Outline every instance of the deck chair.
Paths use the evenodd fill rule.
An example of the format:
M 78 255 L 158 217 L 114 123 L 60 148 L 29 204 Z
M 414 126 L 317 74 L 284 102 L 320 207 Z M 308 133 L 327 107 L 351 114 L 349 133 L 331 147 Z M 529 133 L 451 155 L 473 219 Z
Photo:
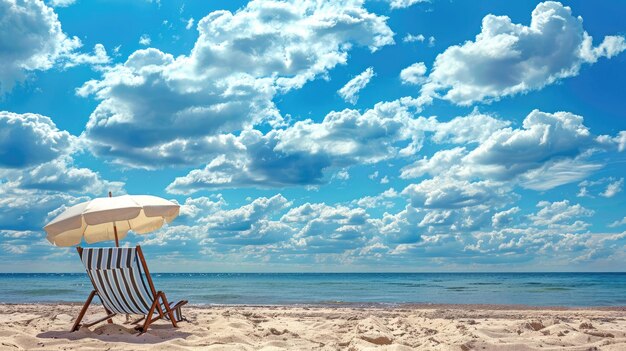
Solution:
M 161 318 L 169 319 L 173 326 L 177 328 L 177 322 L 184 320 L 180 308 L 189 301 L 184 300 L 170 304 L 162 291 L 156 291 L 140 246 L 134 248 L 85 248 L 77 247 L 78 252 L 93 285 L 94 290 L 90 294 L 74 324 L 71 331 L 76 331 L 81 327 L 81 322 L 94 296 L 98 295 L 106 312 L 107 316 L 92 322 L 83 324 L 82 326 L 89 327 L 105 320 L 112 324 L 112 317 L 118 314 L 136 314 L 145 316 L 132 323 L 137 324 L 144 320 L 143 326 L 134 327 L 142 333 L 146 332 L 151 323 Z

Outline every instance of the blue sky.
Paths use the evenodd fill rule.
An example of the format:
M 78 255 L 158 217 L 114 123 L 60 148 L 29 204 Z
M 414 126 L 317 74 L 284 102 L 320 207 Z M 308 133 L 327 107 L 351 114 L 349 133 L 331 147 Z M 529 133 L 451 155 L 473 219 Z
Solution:
M 181 216 L 153 235 L 129 235 L 126 244 L 142 244 L 157 271 L 619 271 L 626 262 L 625 160 L 626 124 L 623 106 L 626 76 L 625 5 L 612 1 L 517 2 L 503 1 L 249 1 L 47 1 L 0 0 L 0 272 L 79 271 L 74 251 L 49 245 L 41 228 L 67 206 L 108 193 L 153 194 L 180 202 Z

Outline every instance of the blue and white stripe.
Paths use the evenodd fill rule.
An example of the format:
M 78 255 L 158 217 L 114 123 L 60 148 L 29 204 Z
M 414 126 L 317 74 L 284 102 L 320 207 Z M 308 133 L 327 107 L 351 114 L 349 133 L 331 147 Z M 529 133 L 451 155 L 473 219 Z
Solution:
M 81 259 L 103 304 L 109 311 L 124 314 L 136 314 L 147 315 L 154 300 L 155 295 L 146 281 L 136 248 L 84 248 L 81 254 Z M 178 303 L 170 303 L 177 322 L 183 319 L 180 307 L 174 308 Z M 165 310 L 165 306 L 161 303 L 161 309 L 167 319 L 170 319 Z

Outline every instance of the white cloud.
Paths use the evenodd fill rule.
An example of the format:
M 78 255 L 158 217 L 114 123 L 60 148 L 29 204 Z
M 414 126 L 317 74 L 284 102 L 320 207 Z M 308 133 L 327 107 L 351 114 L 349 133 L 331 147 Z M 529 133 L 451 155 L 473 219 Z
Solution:
M 507 210 L 498 212 L 493 215 L 492 218 L 492 223 L 493 227 L 497 227 L 495 228 L 502 227 L 508 225 L 512 222 L 513 218 L 513 216 L 519 212 L 521 208 L 517 207 L 514 207 Z
M 608 223 L 608 227 L 616 227 L 624 225 L 626 225 L 626 216 L 620 220 L 617 220 L 609 224 Z
M 429 2 L 431 1 L 429 0 L 389 0 L 391 9 L 399 9 L 406 8 L 418 3 Z
M 4 250 L 10 254 L 19 255 L 26 253 L 28 250 L 28 246 L 26 245 L 17 245 L 9 243 L 5 243 L 1 245 Z
M 50 69 L 59 60 L 81 46 L 80 40 L 76 37 L 70 38 L 62 31 L 61 25 L 55 12 L 41 1 L 31 0 L 16 2 L 12 0 L 0 0 L 0 96 L 12 89 L 15 83 L 23 80 L 29 72 Z
M 51 6 L 56 7 L 68 7 L 72 5 L 77 1 L 75 0 L 50 0 L 49 3 Z
M 435 132 L 431 139 L 437 143 L 452 143 L 456 144 L 473 143 L 480 143 L 485 141 L 491 137 L 495 132 L 509 126 L 511 122 L 499 119 L 489 115 L 480 113 L 478 109 L 474 109 L 469 115 L 456 117 L 447 122 L 440 122 L 433 128 Z
M 394 204 L 393 200 L 398 198 L 398 194 L 394 188 L 390 188 L 380 194 L 375 196 L 366 196 L 352 201 L 351 204 L 363 208 L 373 208 L 382 207 L 389 208 L 393 206 Z
M 426 79 L 425 75 L 427 70 L 426 65 L 422 62 L 412 64 L 411 66 L 405 68 L 401 70 L 400 76 L 402 83 L 418 85 L 424 83 Z
M 0 113 L 0 209 L 0 228 L 12 230 L 40 230 L 53 211 L 82 199 L 84 194 L 104 195 L 108 189 L 120 194 L 125 183 L 108 181 L 101 178 L 99 174 L 87 168 L 77 168 L 71 155 L 79 148 L 77 138 L 71 135 L 67 131 L 59 130 L 49 117 L 31 113 L 19 114 L 4 111 Z
M 618 150 L 621 152 L 625 150 L 626 148 L 626 131 L 620 131 L 620 132 L 616 138 L 616 142 L 618 143 Z
M 555 228 L 564 229 L 570 231 L 578 231 L 586 229 L 589 225 L 589 224 L 577 219 L 584 217 L 589 217 L 593 215 L 594 211 L 585 208 L 579 204 L 571 205 L 568 200 L 554 202 L 540 201 L 537 205 L 537 207 L 541 208 L 540 211 L 529 216 L 535 226 L 545 226 L 551 228 Z
M 290 231 L 285 231 L 285 226 L 270 220 L 270 216 L 277 214 L 280 211 L 291 206 L 290 202 L 280 194 L 278 194 L 270 198 L 261 197 L 256 199 L 250 203 L 236 209 L 228 210 L 220 210 L 200 219 L 200 222 L 205 223 L 210 237 L 214 242 L 226 244 L 253 245 L 267 244 L 284 240 L 288 237 Z
M 608 198 L 612 197 L 622 191 L 623 183 L 624 182 L 623 178 L 605 177 L 600 179 L 592 180 L 584 180 L 578 184 L 579 188 L 579 193 L 576 195 L 579 197 L 586 197 L 593 198 L 597 195 Z
M 508 202 L 511 198 L 510 189 L 504 184 L 486 180 L 474 182 L 437 176 L 433 178 L 424 180 L 417 184 L 412 184 L 406 187 L 401 194 L 408 196 L 413 207 L 426 208 L 438 208 L 443 209 L 460 208 L 484 205 L 498 205 Z
M 557 161 L 569 158 L 574 158 L 593 145 L 593 139 L 587 127 L 583 125 L 583 117 L 566 112 L 547 113 L 534 110 L 524 119 L 522 129 L 503 128 L 495 132 L 475 149 L 468 153 L 466 161 L 476 167 L 476 173 L 493 177 L 497 179 L 509 179 L 529 171 L 539 169 L 551 161 Z
M 429 47 L 433 47 L 434 46 L 436 42 L 436 38 L 434 36 L 430 36 L 428 39 L 428 45 Z
M 31 113 L 19 114 L 6 111 L 0 112 L 0 168 L 23 168 L 49 161 L 69 152 L 70 146 L 74 143 L 76 138 L 72 136 L 66 131 L 59 130 L 54 123 L 49 117 Z
M 151 44 L 151 40 L 150 36 L 146 34 L 142 34 L 139 39 L 139 41 L 138 41 L 140 45 L 148 46 Z
M 277 126 L 285 124 L 272 100 L 276 95 L 303 86 L 306 82 L 325 75 L 334 66 L 347 63 L 349 49 L 355 46 L 364 46 L 374 51 L 393 42 L 393 33 L 386 24 L 386 18 L 368 12 L 359 1 L 343 4 L 309 1 L 290 3 L 274 1 L 252 1 L 236 12 L 214 11 L 198 22 L 199 36 L 190 54 L 176 57 L 152 48 L 135 51 L 124 64 L 114 66 L 104 72 L 102 79 L 87 82 L 77 92 L 83 96 L 94 94 L 101 102 L 91 115 L 84 135 L 90 142 L 92 151 L 99 156 L 107 156 L 128 166 L 154 167 L 169 162 L 155 162 L 161 155 L 158 150 L 173 145 L 203 143 L 202 138 L 242 130 L 261 123 Z
M 102 65 L 106 64 L 110 62 L 110 58 L 107 54 L 105 47 L 101 44 L 95 44 L 93 54 L 79 53 L 71 53 L 66 56 L 67 60 L 64 65 L 65 68 L 73 67 L 77 65 L 83 64 L 94 65 Z
M 37 166 L 23 172 L 17 180 L 21 188 L 28 189 L 33 189 L 94 194 L 104 196 L 109 190 L 116 194 L 123 193 L 124 182 L 113 182 L 102 179 L 98 173 L 86 168 L 78 168 L 73 165 L 73 160 L 70 156 L 65 156 Z
M 461 105 L 469 105 L 475 102 L 496 100 L 502 97 L 539 89 L 560 79 L 578 75 L 581 66 L 585 63 L 594 63 L 601 57 L 611 58 L 626 49 L 626 44 L 622 36 L 607 36 L 598 47 L 592 47 L 592 38 L 583 29 L 581 17 L 573 17 L 570 8 L 556 2 L 542 2 L 533 11 L 530 25 L 514 24 L 508 16 L 487 15 L 482 22 L 482 30 L 473 41 L 468 41 L 462 45 L 451 46 L 436 58 L 427 83 L 421 88 L 424 96 L 439 97 Z
M 604 192 L 603 191 L 600 195 L 607 198 L 610 198 L 621 192 L 623 187 L 624 182 L 624 178 L 620 178 L 620 179 L 615 181 L 608 184 Z
M 0 212 L 0 227 L 4 230 L 14 230 L 18 231 L 31 230 L 40 231 L 47 220 L 50 220 L 48 214 L 58 209 L 63 206 L 68 206 L 87 199 L 73 196 L 66 193 L 27 189 L 21 189 L 18 183 L 11 181 L 0 183 L 0 207 L 4 210 Z
M 406 43 L 415 42 L 424 42 L 425 38 L 424 35 L 420 34 L 414 35 L 409 33 L 404 36 L 402 40 L 402 41 Z
M 573 233 L 585 228 L 587 224 L 578 218 L 590 216 L 589 210 L 566 202 L 539 202 L 540 211 L 530 216 L 517 215 L 521 210 L 517 207 L 498 212 L 489 205 L 470 208 L 423 210 L 409 205 L 397 213 L 387 213 L 373 219 L 361 206 L 367 207 L 373 202 L 388 202 L 399 196 L 392 188 L 384 193 L 349 206 L 308 203 L 292 208 L 288 200 L 278 194 L 270 198 L 249 199 L 247 204 L 227 210 L 220 195 L 213 198 L 186 199 L 184 206 L 194 207 L 192 218 L 180 225 L 171 225 L 145 239 L 141 245 L 166 245 L 171 250 L 184 249 L 186 258 L 192 262 L 223 261 L 235 260 L 239 264 L 289 263 L 291 267 L 309 263 L 318 269 L 331 262 L 344 267 L 354 264 L 380 262 L 389 267 L 411 260 L 425 264 L 464 267 L 509 263 L 559 266 L 573 262 L 587 262 L 594 257 L 605 257 L 610 261 L 619 261 L 622 257 L 618 254 L 626 239 L 626 233 Z
M 192 17 L 187 20 L 186 27 L 184 27 L 188 30 L 192 28 L 194 24 L 194 20 L 195 21 L 193 17 Z
M 535 169 L 530 170 L 519 176 L 520 185 L 524 188 L 541 191 L 549 190 L 558 186 L 578 181 L 586 178 L 604 166 L 602 164 L 590 163 L 582 157 L 571 159 L 549 161 L 540 167 Z
M 398 101 L 391 103 L 381 103 L 361 114 L 357 111 L 348 109 L 342 111 L 329 113 L 320 124 L 310 120 L 300 121 L 285 129 L 277 129 L 265 134 L 255 130 L 243 131 L 239 137 L 225 138 L 228 142 L 225 147 L 206 147 L 196 144 L 197 153 L 212 160 L 202 169 L 193 170 L 184 177 L 179 177 L 166 188 L 173 193 L 187 193 L 206 188 L 218 188 L 248 186 L 265 186 L 315 185 L 325 182 L 324 171 L 330 168 L 344 168 L 356 164 L 371 164 L 395 157 L 414 154 L 421 146 L 422 133 L 419 129 L 420 123 L 424 123 L 424 119 L 414 119 L 408 111 L 409 105 Z
M 364 71 L 347 82 L 342 88 L 337 91 L 340 96 L 347 102 L 352 104 L 356 104 L 358 100 L 360 91 L 367 86 L 371 79 L 375 74 L 371 66 Z
M 295 233 L 290 241 L 288 248 L 296 252 L 309 253 L 328 253 L 341 252 L 360 247 L 367 243 L 374 233 L 373 226 L 366 212 L 359 208 L 353 209 L 343 206 L 329 206 L 325 204 L 308 204 L 291 209 L 281 218 L 281 222 L 295 229 Z
M 607 146 L 598 142 L 584 125 L 582 117 L 566 112 L 546 113 L 534 109 L 524 120 L 521 129 L 506 127 L 507 122 L 474 113 L 469 116 L 456 118 L 446 124 L 441 124 L 432 119 L 429 129 L 435 131 L 433 140 L 437 142 L 469 143 L 478 141 L 478 146 L 471 150 L 468 146 L 439 150 L 430 158 L 425 157 L 403 168 L 401 178 L 415 178 L 428 174 L 435 175 L 442 174 L 461 179 L 473 179 L 477 178 L 511 182 L 533 190 L 548 190 L 561 185 L 581 180 L 601 168 L 602 164 L 590 162 L 588 158 L 595 153 L 607 151 Z M 481 122 L 485 129 L 477 128 Z M 479 123 L 474 125 L 471 121 Z
M 417 178 L 421 177 L 427 174 L 433 175 L 444 174 L 455 166 L 458 166 L 466 154 L 466 149 L 462 147 L 457 147 L 452 149 L 443 149 L 437 152 L 431 158 L 424 157 L 421 159 L 416 161 L 412 164 L 402 168 L 400 177 L 404 179 Z
M 415 243 L 421 241 L 421 234 L 425 232 L 418 227 L 419 224 L 423 217 L 421 212 L 417 209 L 410 206 L 406 206 L 405 209 L 395 214 L 385 213 L 380 220 L 378 225 L 380 233 L 384 242 L 391 244 L 396 244 Z
M 349 172 L 345 169 L 343 169 L 336 173 L 336 174 L 334 177 L 337 179 L 342 180 L 346 180 L 350 179 L 350 175 Z

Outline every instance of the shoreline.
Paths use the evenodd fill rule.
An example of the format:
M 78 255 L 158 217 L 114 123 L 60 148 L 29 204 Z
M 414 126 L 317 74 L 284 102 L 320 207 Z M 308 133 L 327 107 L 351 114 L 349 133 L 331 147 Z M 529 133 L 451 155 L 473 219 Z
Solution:
M 526 311 L 601 311 L 626 312 L 626 305 L 606 306 L 550 306 L 515 304 L 458 304 L 436 303 L 377 303 L 343 302 L 341 303 L 314 303 L 272 304 L 204 304 L 190 303 L 186 305 L 192 308 L 204 309 L 215 308 L 273 308 L 277 307 L 296 308 L 309 308 L 366 309 L 420 310 L 441 309 L 466 310 Z M 61 301 L 57 302 L 0 302 L 0 309 L 3 306 L 21 306 L 32 305 L 55 306 L 63 305 L 74 306 L 82 306 L 83 302 L 72 302 Z M 96 306 L 100 305 L 99 301 L 95 300 L 92 304 Z
M 158 321 L 144 334 L 139 335 L 125 320 L 124 316 L 114 316 L 114 324 L 103 323 L 72 333 L 68 331 L 81 307 L 80 303 L 53 303 L 9 304 L 1 303 L 0 308 L 0 350 L 42 349 L 47 350 L 107 349 L 126 350 L 335 350 L 474 350 L 606 350 L 613 351 L 626 349 L 626 311 L 625 307 L 593 308 L 547 308 L 532 306 L 440 304 L 366 307 L 282 305 L 189 305 L 183 307 L 183 313 L 189 320 L 174 328 L 165 321 Z M 92 320 L 105 315 L 101 306 L 92 306 L 85 319 Z

